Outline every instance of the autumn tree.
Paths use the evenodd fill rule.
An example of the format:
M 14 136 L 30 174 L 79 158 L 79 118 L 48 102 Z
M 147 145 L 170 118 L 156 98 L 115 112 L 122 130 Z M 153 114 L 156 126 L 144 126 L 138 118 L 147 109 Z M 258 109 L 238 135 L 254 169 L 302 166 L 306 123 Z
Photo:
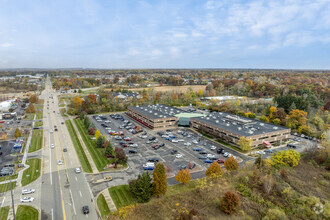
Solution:
M 73 101 L 73 105 L 76 110 L 77 110 L 79 106 L 82 106 L 82 103 L 84 100 L 77 96 L 78 97 L 74 97 Z
M 298 126 L 304 125 L 306 124 L 307 118 L 307 112 L 297 109 L 290 111 L 289 118 L 288 122 L 290 127 L 293 129 L 296 129 L 300 127 Z
M 245 137 L 246 136 L 241 136 L 239 139 L 238 144 L 241 148 L 242 150 L 246 152 L 246 151 L 250 151 L 252 147 L 251 145 L 252 145 L 253 140 Z
M 117 164 L 126 164 L 127 160 L 127 157 L 125 152 L 122 148 L 116 147 L 115 148 L 115 154 L 116 158 L 115 163 L 115 167 L 117 167 Z
M 96 130 L 95 133 L 95 137 L 97 140 L 100 135 L 101 137 L 101 132 L 98 130 Z
M 34 105 L 31 103 L 30 103 L 26 110 L 27 113 L 35 113 L 36 111 Z
M 32 94 L 29 99 L 30 103 L 37 103 L 38 99 L 37 95 L 36 94 Z
M 286 166 L 293 167 L 299 165 L 300 155 L 297 151 L 291 149 L 289 150 L 283 151 L 279 151 L 272 155 L 271 157 L 272 161 L 272 165 L 277 168 L 281 168 Z
M 19 128 L 16 128 L 16 129 L 14 134 L 15 138 L 22 137 L 22 133 Z
M 240 201 L 239 196 L 235 193 L 229 190 L 225 194 L 222 198 L 220 204 L 220 209 L 227 214 L 231 214 L 235 212 L 237 210 L 240 205 Z
M 269 121 L 272 121 L 275 117 L 276 111 L 277 111 L 276 107 L 272 106 L 271 106 L 269 110 Z
M 206 177 L 211 178 L 216 178 L 221 177 L 223 173 L 221 167 L 217 162 L 218 161 L 214 161 L 209 167 L 206 171 L 205 173 Z
M 161 195 L 165 195 L 165 194 L 167 190 L 167 181 L 166 176 L 165 167 L 163 163 L 157 163 L 153 173 L 153 177 L 154 181 L 153 183 L 154 189 L 154 194 L 156 197 L 160 197 Z
M 198 96 L 201 97 L 203 96 L 203 90 L 199 90 L 198 92 Z
M 186 167 L 185 169 L 181 169 L 177 174 L 176 177 L 176 181 L 177 181 L 184 184 L 189 182 L 191 179 L 191 175 L 188 169 Z
M 237 162 L 232 155 L 231 157 L 226 160 L 224 164 L 225 168 L 230 171 L 231 170 L 238 170 L 239 166 Z

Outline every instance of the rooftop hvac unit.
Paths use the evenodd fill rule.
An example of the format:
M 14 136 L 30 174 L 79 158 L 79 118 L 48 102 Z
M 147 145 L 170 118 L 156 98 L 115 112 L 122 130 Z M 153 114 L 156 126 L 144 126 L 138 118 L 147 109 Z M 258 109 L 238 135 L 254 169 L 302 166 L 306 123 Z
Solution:
M 168 107 L 165 107 L 166 110 Z
M 235 122 L 233 122 L 233 125 L 237 125 L 237 123 Z
M 224 113 L 221 112 L 218 114 L 222 115 Z
M 213 117 L 213 119 L 216 119 L 216 117 Z

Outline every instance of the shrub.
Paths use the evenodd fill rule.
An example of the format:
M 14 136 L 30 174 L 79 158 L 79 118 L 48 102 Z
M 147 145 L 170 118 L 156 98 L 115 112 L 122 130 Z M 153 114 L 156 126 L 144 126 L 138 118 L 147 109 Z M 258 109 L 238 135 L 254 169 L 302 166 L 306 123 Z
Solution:
M 216 162 L 218 161 L 214 161 L 206 171 L 205 173 L 206 177 L 210 178 L 214 178 L 221 177 L 223 173 L 221 169 L 221 166 Z
M 247 186 L 243 184 L 238 184 L 236 188 L 241 194 L 242 196 L 246 197 L 250 197 L 252 193 L 251 189 Z
M 187 169 L 183 169 L 178 172 L 176 176 L 176 181 L 180 182 L 181 183 L 188 183 L 191 179 L 191 175 L 188 169 L 186 168 Z
M 265 217 L 261 219 L 264 220 L 284 220 L 288 219 L 284 211 L 278 208 L 274 208 L 272 209 L 268 209 L 268 210 Z
M 239 196 L 235 193 L 231 191 L 227 191 L 223 197 L 222 198 L 220 204 L 220 209 L 227 214 L 231 214 L 235 212 L 240 205 L 240 201 Z
M 320 180 L 318 183 L 323 186 L 328 187 L 330 186 L 329 182 L 325 180 Z
M 286 151 L 279 151 L 272 155 L 274 156 L 271 157 L 272 161 L 272 165 L 277 168 L 279 168 L 287 166 L 293 167 L 299 165 L 300 155 L 297 151 L 293 150 L 288 150 Z
M 232 155 L 231 157 L 226 160 L 224 164 L 225 168 L 230 171 L 231 170 L 238 170 L 239 166 L 237 162 Z

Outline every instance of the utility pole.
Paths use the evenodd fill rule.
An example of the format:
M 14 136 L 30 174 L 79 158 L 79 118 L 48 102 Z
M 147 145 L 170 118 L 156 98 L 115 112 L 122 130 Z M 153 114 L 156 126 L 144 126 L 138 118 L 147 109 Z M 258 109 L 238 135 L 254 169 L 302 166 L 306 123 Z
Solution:
M 13 214 L 14 220 L 16 220 L 15 211 L 14 201 L 12 188 L 11 175 L 9 176 L 10 180 L 10 188 L 11 192 L 12 204 Z

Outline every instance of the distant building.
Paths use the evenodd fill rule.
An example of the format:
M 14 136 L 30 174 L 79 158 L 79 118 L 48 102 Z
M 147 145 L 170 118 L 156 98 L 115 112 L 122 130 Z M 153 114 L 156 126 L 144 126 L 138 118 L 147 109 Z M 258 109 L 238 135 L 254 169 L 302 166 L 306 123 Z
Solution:
M 279 143 L 282 141 L 287 141 L 290 136 L 291 129 L 285 127 L 263 122 L 261 121 L 245 117 L 238 116 L 227 113 L 221 112 L 213 112 L 206 116 L 194 118 L 191 118 L 191 127 L 197 130 L 210 134 L 216 138 L 224 141 L 230 143 L 237 145 L 240 137 L 244 136 L 248 138 L 254 140 L 252 144 L 254 147 L 259 146 L 265 144 L 269 144 Z
M 123 100 L 130 99 L 139 98 L 137 99 L 141 98 L 140 94 L 135 92 L 122 93 L 120 92 L 113 92 L 112 94 L 114 98 L 122 99 Z
M 214 96 L 212 97 L 203 97 L 202 96 L 201 101 L 204 101 L 209 102 L 211 99 L 214 100 L 218 101 L 220 103 L 225 102 L 231 100 L 243 99 L 243 97 L 235 96 Z
M 11 107 L 12 107 L 13 103 L 15 100 L 8 100 L 6 101 L 0 102 L 0 111 L 3 112 L 8 112 Z

